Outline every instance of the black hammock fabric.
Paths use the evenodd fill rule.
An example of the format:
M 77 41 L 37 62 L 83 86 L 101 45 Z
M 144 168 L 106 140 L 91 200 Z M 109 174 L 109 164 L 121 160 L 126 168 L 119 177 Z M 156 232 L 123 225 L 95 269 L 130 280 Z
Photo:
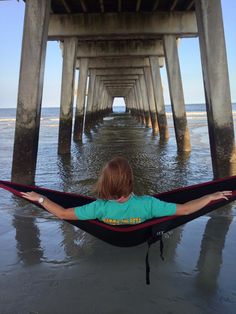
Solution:
M 202 209 L 192 214 L 184 216 L 170 216 L 151 219 L 136 225 L 109 225 L 97 220 L 67 220 L 67 222 L 110 244 L 121 247 L 126 247 L 135 246 L 147 242 L 150 244 L 160 239 L 162 234 L 169 231 L 194 219 L 210 212 L 235 200 L 236 198 L 236 176 L 226 178 L 208 182 L 202 184 L 194 185 L 154 195 L 153 196 L 163 201 L 181 204 L 200 197 L 206 194 L 226 190 L 231 190 L 233 193 L 229 200 L 222 199 L 210 203 Z M 95 200 L 89 197 L 83 196 L 78 194 L 61 192 L 53 190 L 38 187 L 19 184 L 6 181 L 0 181 L 0 187 L 22 198 L 20 192 L 34 191 L 41 194 L 65 208 L 68 208 L 85 205 Z M 36 206 L 40 206 L 37 202 Z

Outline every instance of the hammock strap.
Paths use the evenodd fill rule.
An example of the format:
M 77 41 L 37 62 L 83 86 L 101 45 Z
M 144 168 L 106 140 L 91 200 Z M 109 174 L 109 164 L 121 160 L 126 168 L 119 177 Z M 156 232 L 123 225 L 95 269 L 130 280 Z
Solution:
M 164 252 L 164 247 L 163 238 L 161 234 L 160 239 L 160 256 L 163 261 L 164 261 L 163 250 Z
M 164 261 L 163 251 L 164 251 L 163 235 L 163 231 L 157 232 L 154 231 L 154 227 L 153 230 L 153 236 L 147 241 L 148 247 L 145 260 L 146 272 L 146 284 L 149 285 L 150 285 L 150 269 L 149 256 L 149 252 L 151 245 L 159 240 L 160 242 L 160 256 L 163 261 Z
M 149 256 L 149 251 L 151 244 L 152 243 L 148 243 L 148 247 L 145 260 L 146 270 L 146 284 L 149 285 L 150 285 L 150 271 Z

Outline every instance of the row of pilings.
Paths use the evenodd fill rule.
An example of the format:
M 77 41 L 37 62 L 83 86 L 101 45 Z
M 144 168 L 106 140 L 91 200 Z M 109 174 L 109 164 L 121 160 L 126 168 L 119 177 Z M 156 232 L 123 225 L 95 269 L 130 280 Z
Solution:
M 75 141 L 81 140 L 84 127 L 89 128 L 105 115 L 111 112 L 114 97 L 123 97 L 128 110 L 147 126 L 152 127 L 154 133 L 159 134 L 161 139 L 168 139 L 169 135 L 164 103 L 160 71 L 160 67 L 166 65 L 177 148 L 179 153 L 191 150 L 189 131 L 187 123 L 184 98 L 178 54 L 178 38 L 198 36 L 200 45 L 211 153 L 214 176 L 220 176 L 232 173 L 232 166 L 235 162 L 235 145 L 231 102 L 222 16 L 220 0 L 195 0 L 195 11 L 190 12 L 166 13 L 153 12 L 148 16 L 138 13 L 113 15 L 109 14 L 97 15 L 87 13 L 82 15 L 64 15 L 50 14 L 51 1 L 26 1 L 17 109 L 12 172 L 12 180 L 19 182 L 30 182 L 34 180 L 37 158 L 46 46 L 48 40 L 58 40 L 62 43 L 63 59 L 58 148 L 58 154 L 64 154 L 70 152 L 72 136 Z M 79 75 L 75 114 L 73 118 L 75 69 L 79 69 Z M 219 173 L 219 166 L 223 162 L 225 173 Z M 74 118 L 74 131 L 72 129 Z

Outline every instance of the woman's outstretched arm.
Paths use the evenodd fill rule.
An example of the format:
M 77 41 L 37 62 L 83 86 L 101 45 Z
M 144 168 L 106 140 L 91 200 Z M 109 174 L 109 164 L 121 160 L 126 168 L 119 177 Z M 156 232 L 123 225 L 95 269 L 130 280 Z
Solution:
M 42 198 L 44 199 L 42 203 L 40 203 L 45 209 L 56 216 L 61 219 L 72 220 L 78 220 L 78 217 L 75 215 L 74 208 L 70 208 L 66 209 L 56 203 L 41 195 L 37 193 L 33 192 L 25 192 L 27 193 L 21 192 L 21 195 L 25 198 L 31 201 L 38 202 L 39 202 L 39 199 Z
M 199 210 L 205 206 L 212 201 L 220 199 L 228 199 L 228 197 L 232 196 L 232 191 L 221 191 L 223 192 L 218 192 L 206 195 L 197 199 L 187 202 L 183 204 L 177 204 L 176 213 L 176 215 L 187 215 L 195 212 Z
M 223 192 L 218 192 L 211 194 L 206 195 L 200 198 L 187 202 L 183 204 L 177 204 L 176 211 L 176 215 L 187 215 L 195 212 L 199 210 L 205 206 L 212 201 L 220 199 L 228 199 L 232 195 L 232 191 L 221 191 Z M 56 203 L 41 195 L 37 193 L 33 192 L 22 192 L 21 195 L 25 198 L 31 201 L 38 202 L 40 198 L 44 197 L 44 201 L 41 204 L 44 208 L 56 216 L 61 219 L 72 220 L 78 220 L 78 218 L 75 214 L 74 208 L 70 208 L 66 209 Z

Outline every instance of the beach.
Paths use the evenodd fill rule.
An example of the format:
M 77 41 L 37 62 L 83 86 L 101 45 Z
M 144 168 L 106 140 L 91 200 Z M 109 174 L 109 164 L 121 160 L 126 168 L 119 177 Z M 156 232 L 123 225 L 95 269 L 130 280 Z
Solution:
M 164 235 L 164 261 L 160 258 L 159 243 L 154 244 L 150 250 L 151 286 L 145 285 L 145 257 L 147 249 L 146 244 L 130 248 L 120 248 L 109 245 L 80 230 L 73 227 L 31 204 L 18 199 L 0 188 L 1 205 L 0 210 L 0 246 L 1 250 L 0 267 L 0 314 L 47 313 L 89 313 L 143 313 L 143 312 L 167 314 L 172 313 L 211 314 L 235 313 L 236 303 L 236 273 L 235 269 L 236 251 L 236 207 L 234 203 L 195 220 Z M 170 136 L 169 142 L 161 142 L 158 137 L 128 114 L 119 108 L 84 135 L 81 143 L 72 142 L 71 155 L 57 156 L 57 146 L 59 115 L 59 108 L 43 108 L 41 122 L 37 165 L 35 181 L 36 185 L 57 190 L 82 194 L 91 196 L 93 186 L 104 163 L 114 156 L 121 155 L 128 158 L 133 168 L 135 183 L 134 191 L 138 194 L 152 194 L 213 180 L 206 113 L 203 105 L 187 105 L 187 116 L 192 148 L 191 153 L 178 155 L 170 106 L 166 106 Z M 0 180 L 10 180 L 14 137 L 15 109 L 0 109 Z

